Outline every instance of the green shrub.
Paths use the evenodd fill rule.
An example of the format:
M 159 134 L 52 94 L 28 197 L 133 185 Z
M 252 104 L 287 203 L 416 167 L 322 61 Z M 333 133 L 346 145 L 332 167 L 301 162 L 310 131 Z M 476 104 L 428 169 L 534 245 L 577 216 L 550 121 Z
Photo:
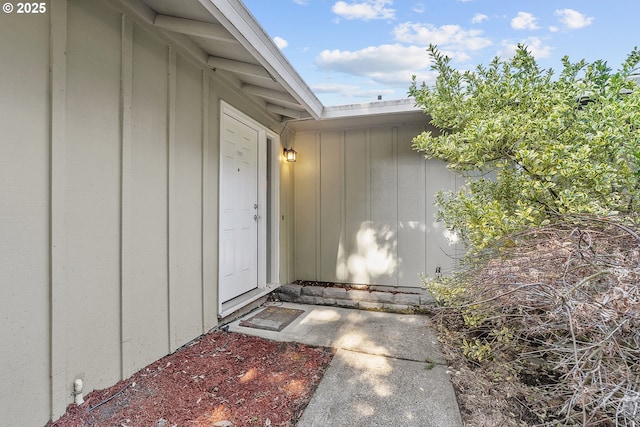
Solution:
M 551 70 L 542 70 L 526 47 L 520 45 L 514 57 L 508 60 L 494 59 L 488 67 L 479 66 L 473 71 L 459 71 L 452 68 L 449 60 L 432 45 L 428 50 L 433 61 L 433 69 L 439 73 L 434 87 L 418 85 L 414 77 L 409 93 L 428 116 L 437 133 L 425 132 L 413 138 L 414 149 L 424 153 L 426 157 L 444 160 L 449 168 L 463 175 L 467 183 L 456 192 L 438 193 L 439 218 L 476 250 L 484 248 L 504 236 L 527 227 L 546 224 L 551 216 L 578 213 L 605 215 L 629 212 L 637 208 L 640 184 L 640 92 L 629 76 L 638 70 L 640 52 L 635 48 L 615 74 L 604 61 L 571 63 L 567 57 L 563 58 L 563 70 L 556 78 Z

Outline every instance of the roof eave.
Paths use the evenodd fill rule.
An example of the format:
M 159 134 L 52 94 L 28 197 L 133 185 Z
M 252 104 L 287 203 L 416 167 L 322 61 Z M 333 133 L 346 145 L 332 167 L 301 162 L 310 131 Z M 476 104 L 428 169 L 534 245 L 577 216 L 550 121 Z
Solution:
M 295 70 L 244 5 L 239 0 L 199 0 L 202 5 L 237 39 L 244 48 L 248 50 L 255 59 L 301 104 L 314 119 L 320 119 L 325 107 Z
M 351 104 L 339 106 L 325 107 L 321 120 L 301 119 L 293 119 L 288 122 L 290 127 L 297 132 L 359 128 L 371 126 L 380 126 L 422 122 L 426 121 L 424 112 L 416 106 L 413 98 L 388 101 L 381 101 L 358 104 Z
M 374 115 L 389 114 L 406 113 L 410 112 L 421 111 L 420 107 L 417 107 L 413 98 L 406 98 L 397 100 L 385 101 L 381 101 L 357 104 L 351 104 L 329 107 L 324 108 L 321 119 L 331 119 Z

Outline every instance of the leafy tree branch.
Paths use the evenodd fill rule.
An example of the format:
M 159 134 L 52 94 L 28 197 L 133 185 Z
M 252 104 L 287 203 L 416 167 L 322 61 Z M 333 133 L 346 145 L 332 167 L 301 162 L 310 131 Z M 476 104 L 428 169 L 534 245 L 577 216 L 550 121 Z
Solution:
M 520 44 L 512 59 L 502 60 L 497 57 L 487 66 L 480 65 L 475 70 L 461 71 L 454 69 L 449 58 L 432 45 L 427 49 L 438 74 L 434 87 L 419 85 L 414 77 L 409 93 L 428 116 L 436 131 L 422 133 L 414 138 L 413 147 L 429 158 L 441 159 L 452 169 L 465 177 L 465 184 L 456 192 L 443 192 L 438 195 L 439 216 L 449 228 L 459 233 L 473 248 L 481 249 L 505 235 L 527 226 L 544 224 L 554 215 L 585 213 L 604 215 L 631 212 L 640 188 L 640 92 L 629 77 L 639 70 L 640 51 L 634 49 L 616 73 L 603 61 L 571 63 L 567 56 L 562 59 L 563 70 L 556 77 L 552 70 L 542 70 L 528 49 Z

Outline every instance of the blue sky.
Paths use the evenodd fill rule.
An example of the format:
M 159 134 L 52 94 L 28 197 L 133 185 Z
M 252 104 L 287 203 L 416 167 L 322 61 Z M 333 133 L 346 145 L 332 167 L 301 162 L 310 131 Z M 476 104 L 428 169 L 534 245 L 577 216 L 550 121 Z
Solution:
M 243 0 L 246 6 L 325 106 L 349 104 L 375 101 L 380 94 L 383 100 L 406 98 L 412 75 L 429 84 L 435 80 L 425 48 L 431 43 L 437 44 L 440 50 L 452 57 L 454 66 L 460 69 L 471 69 L 480 64 L 486 64 L 497 55 L 504 58 L 510 57 L 517 43 L 521 42 L 527 45 L 543 68 L 560 69 L 560 59 L 567 54 L 572 61 L 604 59 L 616 70 L 635 46 L 640 46 L 640 1 L 632 0 L 340 0 Z

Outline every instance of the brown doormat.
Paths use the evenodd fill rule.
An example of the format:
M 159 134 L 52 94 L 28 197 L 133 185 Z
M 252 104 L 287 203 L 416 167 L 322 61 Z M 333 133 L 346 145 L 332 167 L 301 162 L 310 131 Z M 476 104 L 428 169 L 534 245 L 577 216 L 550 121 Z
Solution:
M 249 319 L 243 320 L 239 323 L 240 326 L 273 331 L 280 331 L 290 324 L 293 321 L 301 314 L 304 313 L 304 310 L 292 309 L 281 307 L 269 306 Z

